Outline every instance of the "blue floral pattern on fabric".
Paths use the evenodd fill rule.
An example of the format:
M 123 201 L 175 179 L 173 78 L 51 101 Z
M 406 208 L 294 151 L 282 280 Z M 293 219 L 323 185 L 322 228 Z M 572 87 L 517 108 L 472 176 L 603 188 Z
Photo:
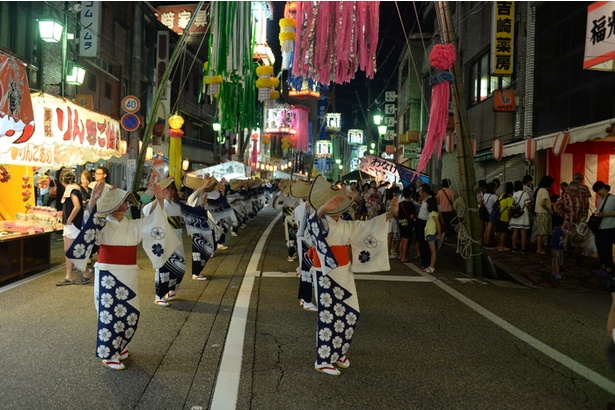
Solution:
M 97 251 L 98 247 L 95 243 L 98 231 L 104 227 L 106 223 L 106 219 L 93 216 L 96 212 L 96 207 L 95 207 L 90 218 L 86 222 L 75 240 L 66 252 L 65 255 L 74 262 L 79 269 L 84 268 L 92 253 Z
M 367 251 L 361 251 L 359 255 L 359 261 L 362 263 L 367 263 L 370 259 L 370 253 Z
M 134 335 L 137 327 L 140 311 L 133 307 L 129 302 L 137 296 L 133 290 L 117 279 L 117 277 L 107 270 L 100 270 L 98 278 L 99 282 L 99 294 L 97 302 L 98 322 L 98 326 L 96 356 L 102 359 L 110 359 L 122 352 Z
M 360 313 L 348 305 L 345 301 L 353 295 L 328 276 L 324 276 L 320 270 L 316 270 L 316 283 L 319 307 L 316 362 L 319 364 L 334 364 L 348 351 Z
M 153 245 L 152 246 L 152 253 L 158 257 L 162 256 L 164 253 L 164 249 L 161 244 L 157 243 Z
M 330 271 L 338 267 L 338 265 L 330 248 L 325 239 L 325 235 L 327 231 L 321 224 L 316 212 L 314 212 L 308 217 L 307 232 L 311 242 L 315 247 L 319 255 L 319 259 L 321 260 L 322 269 L 325 275 Z

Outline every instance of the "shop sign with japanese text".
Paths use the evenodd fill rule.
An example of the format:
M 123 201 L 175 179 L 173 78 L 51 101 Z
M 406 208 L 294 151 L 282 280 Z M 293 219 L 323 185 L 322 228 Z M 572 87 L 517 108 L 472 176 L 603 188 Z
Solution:
M 196 8 L 196 4 L 183 4 L 179 5 L 168 5 L 156 7 L 156 14 L 157 19 L 171 30 L 181 35 L 186 28 Z M 191 33 L 206 33 L 207 23 L 209 19 L 206 10 L 201 9 L 197 14 L 193 23 L 189 31 Z
M 583 69 L 589 69 L 601 71 L 615 71 L 615 2 L 606 2 L 602 1 L 591 3 L 588 7 L 585 39 L 585 49 L 583 65 Z
M 83 7 L 80 13 L 79 46 L 79 55 L 83 57 L 97 57 L 99 46 L 99 39 L 101 35 L 100 27 L 101 29 L 101 6 L 102 2 L 98 1 L 84 1 L 80 3 Z
M 10 138 L 3 138 L 0 144 L 0 163 L 18 164 L 58 169 L 62 166 L 70 166 L 81 165 L 87 162 L 95 162 L 101 159 L 108 159 L 121 156 L 120 141 L 120 125 L 118 121 L 107 116 L 86 109 L 67 100 L 44 93 L 36 93 L 31 96 L 35 127 L 33 132 Z
M 514 2 L 510 1 L 498 1 L 493 3 L 492 39 L 491 44 L 491 66 L 493 75 L 506 76 L 511 75 L 513 72 L 514 32 L 515 19 L 514 6 Z
M 514 112 L 516 108 L 516 101 L 515 90 L 508 89 L 506 90 L 495 90 L 493 94 L 493 99 L 494 105 L 493 110 L 496 111 Z

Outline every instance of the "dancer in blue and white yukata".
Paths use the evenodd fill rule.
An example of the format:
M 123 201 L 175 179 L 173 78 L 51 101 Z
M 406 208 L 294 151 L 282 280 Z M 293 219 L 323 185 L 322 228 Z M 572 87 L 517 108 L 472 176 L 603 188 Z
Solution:
M 237 220 L 235 213 L 228 201 L 225 195 L 225 185 L 220 183 L 212 176 L 207 176 L 214 184 L 213 188 L 207 193 L 207 199 L 203 204 L 208 216 L 208 222 L 214 235 L 215 247 L 218 250 L 225 250 L 229 247 L 225 244 L 226 240 L 226 234 Z
M 310 311 L 318 311 L 317 307 L 312 301 L 312 297 L 314 290 L 312 276 L 312 261 L 308 255 L 308 251 L 311 247 L 309 240 L 309 235 L 306 235 L 306 230 L 308 217 L 315 211 L 311 208 L 307 202 L 307 198 L 311 188 L 311 182 L 300 181 L 296 181 L 289 186 L 289 192 L 292 197 L 299 199 L 299 203 L 293 211 L 293 220 L 297 223 L 296 238 L 297 253 L 299 260 L 299 264 L 298 271 L 300 279 L 298 298 L 303 309 Z
M 185 205 L 180 203 L 186 223 L 187 232 L 192 236 L 192 280 L 207 280 L 207 277 L 203 276 L 202 272 L 206 264 L 214 253 L 215 243 L 212 231 L 208 223 L 208 219 L 207 212 L 203 206 L 207 199 L 208 192 L 214 189 L 214 180 L 198 178 L 187 175 L 184 179 L 184 184 L 194 190 L 187 200 Z
M 186 265 L 185 254 L 182 235 L 182 211 L 178 199 L 178 191 L 173 177 L 169 177 L 158 184 L 164 191 L 165 196 L 164 203 L 164 208 L 169 223 L 173 229 L 175 235 L 181 244 L 168 259 L 165 264 L 156 270 L 155 275 L 155 291 L 156 295 L 155 302 L 156 305 L 165 307 L 169 306 L 169 302 L 175 299 L 177 291 L 185 273 Z M 154 202 L 145 205 L 142 209 L 143 215 L 148 216 L 152 211 Z
M 85 268 L 95 245 L 99 245 L 98 260 L 94 265 L 95 277 L 94 297 L 98 320 L 96 356 L 102 360 L 103 365 L 114 370 L 125 370 L 124 362 L 129 356 L 128 345 L 136 333 L 140 316 L 138 285 L 137 245 L 141 243 L 154 268 L 160 267 L 180 244 L 177 238 L 170 233 L 172 229 L 167 221 L 163 205 L 164 195 L 163 190 L 155 183 L 153 187 L 157 199 L 153 211 L 148 217 L 132 220 L 125 217 L 128 207 L 128 200 L 137 201 L 130 192 L 119 189 L 108 189 L 103 195 L 104 181 L 97 183 L 92 192 L 89 205 L 91 216 L 65 255 L 79 268 Z
M 284 181 L 280 183 L 280 191 L 277 200 L 282 203 L 282 209 L 284 217 L 283 221 L 285 230 L 285 237 L 288 254 L 287 255 L 287 260 L 291 262 L 296 260 L 298 256 L 297 243 L 297 231 L 298 227 L 296 222 L 293 217 L 294 208 L 300 204 L 299 199 L 290 195 L 290 187 L 292 183 L 291 181 Z
M 368 221 L 346 221 L 340 218 L 341 214 L 352 205 L 352 201 L 340 190 L 328 183 L 321 175 L 314 180 L 309 199 L 310 205 L 317 211 L 308 218 L 308 229 L 314 247 L 308 252 L 312 255 L 318 310 L 318 328 L 316 340 L 316 360 L 314 366 L 315 370 L 330 375 L 340 375 L 339 368 L 346 369 L 351 365 L 347 355 L 360 315 L 359 304 L 353 272 L 385 271 L 390 269 L 387 244 L 387 220 L 396 214 L 398 209 L 398 200 L 394 197 L 388 212 Z M 348 246 L 352 246 L 353 262 L 351 267 Z

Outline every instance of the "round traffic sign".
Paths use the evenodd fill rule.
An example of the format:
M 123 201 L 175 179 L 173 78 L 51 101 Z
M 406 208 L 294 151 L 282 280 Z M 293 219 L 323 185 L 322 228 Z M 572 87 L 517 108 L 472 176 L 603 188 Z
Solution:
M 134 131 L 139 127 L 140 123 L 139 117 L 137 115 L 130 113 L 123 115 L 121 119 L 121 126 L 127 131 Z
M 140 108 L 141 103 L 140 102 L 140 101 L 137 97 L 132 95 L 127 95 L 129 96 L 124 97 L 122 101 L 122 108 L 125 112 L 129 113 L 133 113 L 137 112 Z

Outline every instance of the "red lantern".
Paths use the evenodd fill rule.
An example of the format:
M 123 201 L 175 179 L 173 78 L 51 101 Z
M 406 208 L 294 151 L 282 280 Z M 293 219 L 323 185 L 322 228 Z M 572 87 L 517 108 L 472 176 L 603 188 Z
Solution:
M 567 132 L 562 132 L 558 133 L 555 139 L 553 149 L 553 153 L 555 156 L 559 156 L 565 152 L 567 145 L 569 141 L 569 133 Z
M 529 137 L 525 142 L 526 146 L 525 147 L 525 155 L 527 162 L 532 161 L 535 157 L 537 148 L 536 141 L 533 137 Z
M 502 159 L 503 151 L 503 143 L 501 139 L 497 138 L 493 140 L 492 147 L 492 156 L 496 161 L 500 161 Z
M 447 153 L 452 153 L 454 149 L 454 135 L 451 133 L 450 133 L 445 136 L 444 148 Z
M 475 138 L 473 137 L 472 137 L 470 142 L 471 144 L 472 156 L 475 157 L 477 152 L 477 143 Z

